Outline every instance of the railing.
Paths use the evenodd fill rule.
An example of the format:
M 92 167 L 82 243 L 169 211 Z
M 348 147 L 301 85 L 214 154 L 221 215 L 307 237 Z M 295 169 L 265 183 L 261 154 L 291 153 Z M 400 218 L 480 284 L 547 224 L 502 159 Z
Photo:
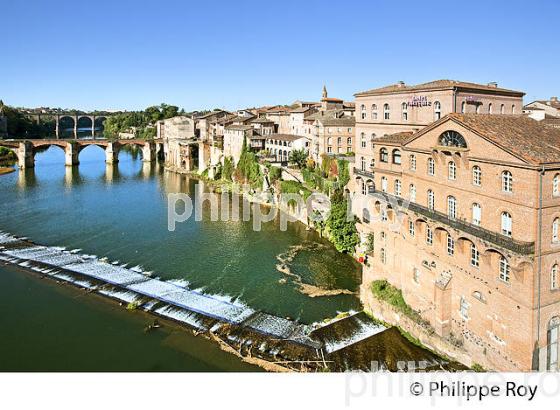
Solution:
M 412 202 L 408 202 L 404 207 L 411 211 L 429 218 L 433 220 L 444 224 L 458 230 L 462 231 L 486 241 L 519 254 L 526 255 L 534 254 L 535 250 L 535 242 L 527 242 L 515 240 L 511 238 L 486 229 L 461 219 L 451 218 L 446 214 Z M 402 207 L 404 202 L 403 198 L 396 197 L 392 195 L 376 190 L 369 193 L 377 196 L 381 195 L 386 199 L 388 203 L 395 202 Z
M 354 167 L 353 169 L 355 174 L 370 178 L 374 178 L 375 176 L 373 172 L 371 172 L 359 169 L 359 168 Z

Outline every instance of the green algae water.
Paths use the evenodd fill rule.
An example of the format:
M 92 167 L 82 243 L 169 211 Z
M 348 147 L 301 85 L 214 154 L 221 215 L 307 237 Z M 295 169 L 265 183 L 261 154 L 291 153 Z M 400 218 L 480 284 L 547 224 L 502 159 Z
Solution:
M 261 231 L 254 232 L 251 221 L 212 222 L 208 217 L 196 222 L 193 218 L 178 225 L 174 233 L 167 230 L 167 193 L 181 192 L 192 194 L 198 181 L 163 170 L 160 165 L 143 163 L 136 152 L 122 151 L 118 166 L 105 166 L 103 149 L 91 145 L 81 153 L 79 167 L 65 167 L 62 149 L 52 147 L 36 156 L 36 168 L 0 176 L 0 229 L 47 245 L 62 246 L 139 267 L 164 279 L 181 279 L 188 282 L 190 287 L 230 298 L 236 298 L 255 309 L 309 323 L 335 316 L 337 312 L 358 309 L 360 305 L 355 292 L 359 286 L 360 268 L 351 257 L 337 253 L 331 244 L 300 224 L 289 223 L 287 231 L 280 231 L 278 220 L 264 224 Z M 0 266 L 0 349 L 0 370 L 73 370 L 242 371 L 256 369 L 221 351 L 210 341 L 192 336 L 187 332 L 167 327 L 150 334 L 142 333 L 148 317 L 71 289 L 57 289 L 57 285 L 6 266 Z M 343 291 L 329 296 L 311 297 L 302 290 L 302 284 L 323 289 Z M 286 276 L 279 264 L 285 254 L 291 255 L 284 262 L 292 275 Z

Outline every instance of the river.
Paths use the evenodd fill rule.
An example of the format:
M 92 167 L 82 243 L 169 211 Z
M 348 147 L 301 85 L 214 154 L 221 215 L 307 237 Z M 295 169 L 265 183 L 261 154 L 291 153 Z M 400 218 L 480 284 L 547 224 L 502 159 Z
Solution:
M 306 323 L 321 321 L 340 312 L 361 308 L 355 294 L 311 297 L 302 291 L 302 283 L 326 289 L 358 290 L 360 276 L 359 266 L 351 257 L 338 253 L 331 244 L 300 224 L 290 223 L 286 231 L 280 231 L 278 220 L 264 224 L 261 231 L 254 231 L 251 221 L 209 221 L 207 208 L 201 222 L 190 218 L 171 233 L 167 227 L 167 194 L 173 192 L 193 193 L 197 180 L 163 170 L 160 164 L 143 163 L 138 153 L 124 150 L 120 153 L 118 166 L 105 166 L 103 149 L 91 145 L 80 154 L 80 166 L 64 167 L 64 152 L 56 146 L 37 154 L 35 169 L 16 172 L 0 176 L 0 229 L 48 245 L 63 246 L 142 268 L 164 279 L 184 279 L 193 288 L 241 301 L 253 308 Z M 146 335 L 142 330 L 149 319 L 141 312 L 128 312 L 121 307 L 35 277 L 12 267 L 0 266 L 0 325 L 2 329 L 0 370 L 85 370 L 100 371 L 123 370 L 148 371 L 255 371 L 253 367 L 222 351 L 212 342 L 171 326 Z M 285 275 L 278 267 L 279 260 L 287 260 L 288 269 L 297 276 Z

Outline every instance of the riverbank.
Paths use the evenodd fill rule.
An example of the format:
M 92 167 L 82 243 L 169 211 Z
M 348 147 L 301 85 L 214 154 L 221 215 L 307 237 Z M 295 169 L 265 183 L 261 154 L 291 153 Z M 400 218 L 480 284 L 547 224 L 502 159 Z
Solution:
M 0 175 L 7 174 L 14 172 L 15 172 L 15 168 L 11 167 L 4 167 L 0 166 Z

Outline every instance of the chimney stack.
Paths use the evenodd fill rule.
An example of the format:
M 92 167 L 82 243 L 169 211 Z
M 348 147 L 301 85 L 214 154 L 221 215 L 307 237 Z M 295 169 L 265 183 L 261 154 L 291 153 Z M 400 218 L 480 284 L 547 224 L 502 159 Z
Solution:
M 497 82 L 489 82 L 487 85 L 490 87 L 497 88 L 498 84 Z

